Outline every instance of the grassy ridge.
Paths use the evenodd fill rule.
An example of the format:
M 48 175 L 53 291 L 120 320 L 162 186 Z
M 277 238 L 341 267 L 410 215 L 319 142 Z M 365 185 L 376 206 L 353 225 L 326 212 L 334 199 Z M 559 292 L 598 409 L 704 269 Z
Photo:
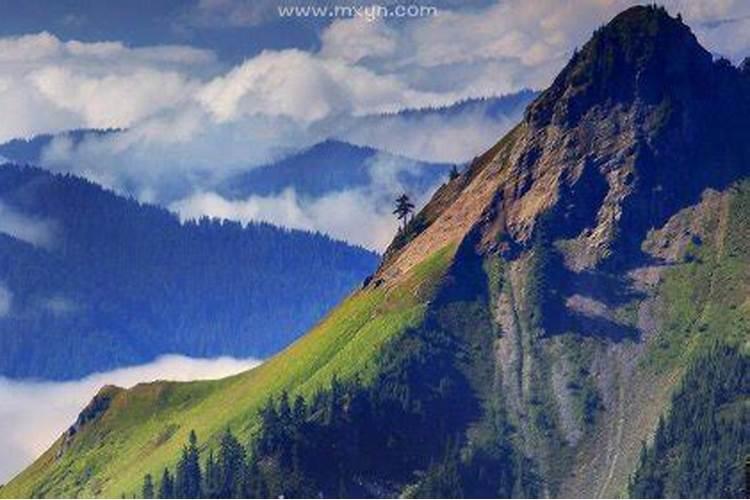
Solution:
M 448 245 L 415 268 L 410 275 L 393 286 L 362 290 L 348 298 L 307 335 L 256 369 L 222 380 L 185 383 L 159 382 L 139 385 L 130 390 L 107 389 L 113 395 L 110 409 L 98 420 L 76 435 L 70 447 L 57 459 L 62 439 L 25 471 L 0 490 L 2 497 L 45 496 L 100 496 L 115 497 L 138 490 L 144 474 L 172 465 L 191 429 L 195 429 L 205 446 L 215 446 L 220 433 L 229 427 L 245 441 L 252 432 L 258 409 L 273 395 L 285 389 L 293 394 L 310 395 L 328 383 L 333 375 L 345 378 L 358 374 L 365 383 L 374 372 L 378 359 L 377 351 L 389 339 L 421 322 L 427 303 L 454 253 L 455 245 Z

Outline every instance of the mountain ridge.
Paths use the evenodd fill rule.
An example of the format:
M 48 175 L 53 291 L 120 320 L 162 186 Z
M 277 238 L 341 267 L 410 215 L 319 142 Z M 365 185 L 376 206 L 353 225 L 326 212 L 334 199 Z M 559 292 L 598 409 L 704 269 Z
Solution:
M 353 289 L 375 267 L 376 255 L 318 234 L 281 229 L 267 224 L 241 224 L 206 220 L 182 223 L 167 210 L 121 197 L 94 184 L 70 175 L 54 175 L 34 167 L 0 166 L 0 207 L 19 220 L 9 227 L 0 227 L 0 281 L 12 294 L 9 311 L 0 316 L 0 373 L 6 376 L 69 379 L 120 366 L 138 364 L 155 359 L 158 355 L 175 352 L 196 356 L 238 355 L 264 357 L 276 351 L 314 324 L 325 311 Z M 299 281 L 301 273 L 317 273 L 318 279 Z M 78 333 L 80 342 L 68 343 L 68 332 Z M 313 289 L 325 277 L 326 289 Z

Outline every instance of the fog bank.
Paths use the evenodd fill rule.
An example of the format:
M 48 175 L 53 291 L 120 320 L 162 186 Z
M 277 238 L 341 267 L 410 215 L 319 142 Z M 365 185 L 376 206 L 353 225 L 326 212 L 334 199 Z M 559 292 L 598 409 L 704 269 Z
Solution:
M 0 484 L 7 482 L 48 448 L 75 420 L 78 414 L 103 385 L 111 384 L 123 387 L 131 387 L 139 383 L 157 380 L 171 380 L 180 381 L 222 378 L 259 365 L 259 360 L 224 357 L 209 359 L 199 359 L 176 355 L 165 355 L 150 363 L 90 375 L 80 380 L 61 382 L 14 380 L 0 377 L 0 451 Z

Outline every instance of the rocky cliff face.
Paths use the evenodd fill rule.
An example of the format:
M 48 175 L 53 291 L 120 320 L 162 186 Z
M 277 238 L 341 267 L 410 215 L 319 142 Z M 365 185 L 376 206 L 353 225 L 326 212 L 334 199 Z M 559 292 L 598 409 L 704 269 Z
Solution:
M 740 306 L 748 295 L 748 284 L 742 282 L 749 256 L 743 250 L 733 256 L 740 267 L 728 274 L 728 232 L 745 226 L 738 199 L 745 195 L 740 181 L 750 174 L 750 149 L 742 134 L 750 123 L 750 78 L 726 61 L 716 60 L 700 46 L 688 27 L 658 7 L 634 7 L 617 16 L 576 53 L 551 86 L 529 106 L 523 122 L 454 181 L 442 187 L 431 202 L 389 249 L 372 287 L 396 282 L 426 256 L 452 241 L 462 241 L 459 257 L 499 262 L 494 292 L 488 300 L 499 336 L 495 344 L 497 384 L 518 431 L 520 447 L 540 466 L 547 494 L 585 497 L 623 494 L 642 444 L 652 433 L 693 347 L 711 338 L 747 337 L 747 328 L 712 326 L 708 317 L 723 309 L 742 325 L 749 312 Z M 676 295 L 689 294 L 691 272 L 707 278 L 689 298 L 693 324 L 675 316 L 690 315 L 675 305 Z M 726 286 L 734 287 L 730 298 L 718 290 Z M 698 317 L 703 323 L 702 332 L 695 330 Z M 456 281 L 472 278 L 453 273 Z
M 575 251 L 568 252 L 568 264 L 576 269 L 591 269 L 604 265 L 624 265 L 639 254 L 639 247 L 650 228 L 659 227 L 680 209 L 697 203 L 706 188 L 722 189 L 749 172 L 750 151 L 742 135 L 748 123 L 750 78 L 725 60 L 714 61 L 685 24 L 658 8 L 636 7 L 625 11 L 595 33 L 593 37 L 571 60 L 551 85 L 528 108 L 523 122 L 492 149 L 477 159 L 465 175 L 441 189 L 405 237 L 397 238 L 380 273 L 384 276 L 395 276 L 445 242 L 480 225 L 487 250 L 500 250 L 504 257 L 513 259 L 529 247 L 542 220 L 555 240 L 566 240 Z M 405 240 L 411 241 L 409 248 L 399 248 Z

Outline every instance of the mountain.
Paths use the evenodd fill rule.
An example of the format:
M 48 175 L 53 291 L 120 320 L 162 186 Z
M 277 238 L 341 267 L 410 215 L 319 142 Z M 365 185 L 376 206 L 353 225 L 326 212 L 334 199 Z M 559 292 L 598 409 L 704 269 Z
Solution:
M 77 177 L 51 174 L 37 168 L 0 165 L 0 286 L 10 296 L 8 309 L 0 317 L 0 375 L 15 378 L 72 379 L 97 371 L 149 361 L 166 352 L 202 357 L 223 355 L 265 357 L 281 349 L 318 321 L 327 310 L 353 290 L 376 267 L 377 255 L 318 234 L 281 229 L 267 224 L 241 224 L 206 220 L 181 224 L 174 215 L 162 209 L 124 198 Z
M 290 187 L 304 197 L 319 197 L 332 192 L 368 187 L 374 182 L 374 178 L 379 174 L 378 169 L 391 169 L 397 181 L 408 191 L 416 195 L 421 195 L 448 177 L 451 166 L 443 163 L 430 163 L 417 161 L 382 152 L 369 147 L 355 146 L 345 142 L 329 139 L 275 163 L 264 165 L 231 177 L 222 182 L 217 190 L 222 196 L 232 199 L 243 199 L 253 195 L 264 196 L 277 195 Z
M 517 92 L 499 96 L 472 98 L 462 100 L 447 106 L 400 110 L 398 112 L 375 115 L 369 118 L 379 118 L 383 119 L 391 117 L 414 119 L 421 119 L 434 116 L 444 119 L 459 116 L 465 113 L 478 112 L 487 117 L 497 120 L 523 112 L 524 109 L 539 93 L 529 89 L 523 89 Z
M 439 161 L 457 163 L 466 163 L 480 150 L 490 146 L 522 117 L 525 108 L 538 93 L 526 89 L 511 94 L 489 97 L 467 99 L 444 107 L 431 107 L 416 109 L 407 109 L 391 113 L 367 115 L 352 119 L 344 131 L 339 132 L 338 138 L 355 144 L 367 144 L 381 151 L 425 161 Z
M 9 163 L 36 165 L 40 165 L 44 149 L 51 144 L 53 140 L 58 139 L 69 140 L 72 146 L 76 146 L 82 142 L 87 136 L 103 136 L 108 134 L 117 133 L 118 129 L 76 129 L 56 134 L 41 134 L 28 138 L 20 139 L 13 139 L 7 142 L 0 144 L 0 157 L 4 157 Z
M 128 389 L 105 387 L 49 450 L 0 491 L 1 496 L 107 496 L 141 494 L 146 473 L 161 487 L 164 468 L 176 474 L 179 495 L 191 484 L 216 495 L 416 497 L 611 497 L 628 495 L 743 496 L 744 460 L 750 450 L 748 397 L 750 387 L 750 145 L 744 137 L 750 115 L 750 74 L 705 52 L 687 26 L 658 7 L 633 7 L 615 17 L 575 54 L 550 87 L 529 105 L 522 121 L 459 176 L 443 186 L 392 243 L 376 273 L 305 336 L 256 369 L 219 381 L 186 383 L 155 382 Z M 203 484 L 195 482 L 197 454 L 206 476 Z M 214 478 L 226 479 L 217 490 Z

